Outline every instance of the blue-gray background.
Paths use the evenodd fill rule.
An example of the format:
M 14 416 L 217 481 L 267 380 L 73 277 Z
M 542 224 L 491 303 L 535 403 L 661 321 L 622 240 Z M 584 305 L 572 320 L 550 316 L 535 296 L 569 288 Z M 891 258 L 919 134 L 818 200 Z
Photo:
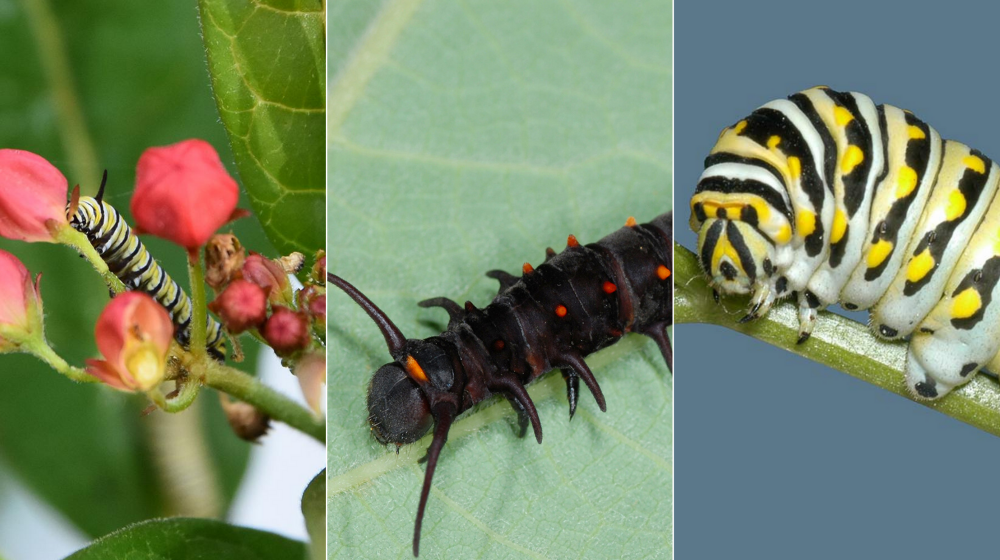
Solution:
M 749 557 L 779 558 L 962 557 L 974 552 L 998 555 L 997 516 L 1000 504 L 1000 439 L 858 380 L 724 328 L 686 324 L 676 329 L 675 542 L 678 559 Z M 721 2 L 685 0 L 675 5 L 675 182 L 677 240 L 690 248 L 697 240 L 687 227 L 689 200 L 707 154 L 721 130 L 766 102 L 818 84 L 867 93 L 874 101 L 912 110 L 947 138 L 959 140 L 1000 161 L 1000 6 L 983 3 L 796 2 L 790 1 Z

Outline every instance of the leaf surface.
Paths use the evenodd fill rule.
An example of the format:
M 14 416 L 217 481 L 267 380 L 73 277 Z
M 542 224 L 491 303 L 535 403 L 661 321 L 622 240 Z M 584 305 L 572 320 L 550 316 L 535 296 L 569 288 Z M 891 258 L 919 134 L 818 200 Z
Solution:
M 671 209 L 671 12 L 669 3 L 538 2 L 492 3 L 428 1 L 386 3 L 376 10 L 364 2 L 345 3 L 331 18 L 329 145 L 329 269 L 355 284 L 388 313 L 408 337 L 429 337 L 441 332 L 447 322 L 444 311 L 418 308 L 417 301 L 440 295 L 485 306 L 496 293 L 497 284 L 483 273 L 497 268 L 516 273 L 524 262 L 541 263 L 547 245 L 561 249 L 568 233 L 589 244 L 622 226 L 628 215 L 645 222 Z M 516 418 L 508 403 L 493 401 L 462 418 L 453 428 L 438 466 L 423 528 L 421 555 L 431 557 L 625 558 L 670 557 L 672 541 L 672 380 L 654 343 L 632 336 L 588 360 L 607 398 L 608 413 L 601 413 L 589 393 L 582 394 L 576 417 L 569 422 L 563 379 L 555 372 L 529 387 L 544 428 L 544 444 L 516 437 Z M 330 557 L 409 557 L 423 467 L 416 464 L 429 440 L 404 447 L 398 456 L 374 442 L 366 422 L 366 388 L 373 371 L 390 359 L 378 329 L 348 297 L 333 289 L 329 304 L 331 348 L 328 484 Z
M 134 560 L 285 560 L 305 557 L 305 547 L 303 543 L 270 533 L 229 525 L 218 520 L 174 518 L 148 521 L 131 526 L 100 539 L 84 549 L 69 556 L 66 560 L 103 560 L 111 558 L 126 558 Z
M 325 13 L 323 0 L 199 0 L 201 21 L 218 109 L 228 133 L 242 182 L 267 235 L 283 255 L 297 250 L 309 256 L 323 247 L 325 163 L 324 143 L 325 111 Z

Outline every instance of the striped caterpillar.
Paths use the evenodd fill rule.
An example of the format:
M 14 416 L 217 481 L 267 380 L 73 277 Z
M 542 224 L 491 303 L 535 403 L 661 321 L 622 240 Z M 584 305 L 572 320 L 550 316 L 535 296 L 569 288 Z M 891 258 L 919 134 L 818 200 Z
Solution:
M 436 464 L 453 421 L 458 415 L 494 394 L 503 395 L 517 412 L 522 436 L 530 423 L 539 444 L 543 438 L 538 413 L 524 386 L 552 369 L 561 369 L 566 383 L 571 418 L 576 409 L 581 378 L 603 412 L 606 408 L 603 393 L 583 357 L 616 342 L 628 332 L 643 333 L 656 341 L 669 368 L 672 362 L 672 349 L 665 330 L 672 322 L 672 212 L 639 226 L 631 217 L 624 227 L 592 244 L 583 245 L 570 235 L 565 250 L 557 254 L 548 248 L 545 262 L 536 268 L 525 262 L 520 278 L 497 269 L 486 274 L 500 282 L 500 291 L 491 304 L 479 310 L 470 301 L 463 306 L 444 297 L 421 301 L 421 307 L 443 307 L 450 317 L 446 332 L 423 340 L 407 339 L 377 306 L 350 283 L 331 273 L 328 279 L 361 306 L 381 330 L 394 361 L 380 367 L 371 380 L 368 391 L 369 425 L 379 443 L 400 445 L 415 442 L 434 426 L 414 531 L 413 552 L 418 555 L 421 525 Z
M 918 399 L 937 399 L 970 380 L 982 367 L 996 372 L 1000 363 L 1000 305 L 992 301 L 1000 295 L 1000 197 L 995 196 L 1000 180 L 1000 168 L 985 155 L 960 143 L 942 139 L 935 130 L 909 112 L 889 105 L 875 105 L 867 96 L 816 87 L 764 105 L 723 132 L 708 157 L 691 203 L 691 228 L 698 233 L 699 261 L 715 292 L 751 294 L 750 308 L 742 323 L 764 315 L 777 299 L 796 293 L 799 311 L 799 343 L 807 340 L 817 320 L 818 310 L 839 302 L 848 310 L 871 309 L 870 326 L 875 334 L 886 339 L 910 338 L 905 371 L 907 388 Z
M 182 289 L 150 255 L 141 241 L 132 231 L 119 212 L 102 198 L 108 175 L 105 171 L 97 197 L 80 196 L 77 190 L 67 208 L 67 215 L 71 227 L 84 234 L 108 266 L 109 270 L 119 278 L 128 290 L 144 292 L 152 297 L 166 309 L 175 327 L 174 337 L 185 349 L 189 346 L 191 334 L 192 302 Z M 207 317 L 206 348 L 213 357 L 221 361 L 225 360 L 226 351 L 222 325 L 211 317 Z

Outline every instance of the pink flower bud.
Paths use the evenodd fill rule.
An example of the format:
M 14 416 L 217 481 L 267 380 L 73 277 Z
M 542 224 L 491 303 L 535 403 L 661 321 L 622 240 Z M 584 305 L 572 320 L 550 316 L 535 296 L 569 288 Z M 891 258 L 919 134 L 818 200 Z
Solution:
M 265 321 L 267 308 L 267 293 L 263 288 L 246 280 L 238 279 L 231 282 L 221 294 L 207 306 L 211 311 L 219 316 L 229 332 L 236 334 L 261 324 Z
M 111 300 L 99 317 L 95 329 L 95 337 L 98 348 L 106 360 L 87 360 L 87 372 L 114 388 L 125 391 L 140 392 L 148 391 L 159 385 L 166 371 L 166 359 L 174 329 L 171 319 L 163 307 L 148 295 L 140 292 L 125 292 Z
M 326 382 L 326 360 L 324 352 L 311 352 L 302 357 L 294 367 L 292 372 L 296 375 L 306 402 L 316 415 L 321 415 L 323 410 L 322 406 L 323 386 Z
M 66 206 L 68 186 L 67 180 L 60 172 L 41 156 L 23 150 L 0 149 L 0 236 L 11 239 L 33 242 L 41 241 L 54 242 L 53 232 L 60 225 L 67 225 Z
M 286 273 L 280 264 L 257 253 L 251 253 L 247 258 L 242 269 L 243 278 L 254 283 L 268 291 L 268 299 L 272 304 L 291 305 L 291 287 Z
M 42 304 L 39 288 L 40 274 L 34 281 L 24 265 L 14 255 L 0 249 L 0 351 L 8 351 L 14 349 L 22 342 L 31 338 L 42 336 Z
M 326 326 L 326 306 L 325 287 L 318 285 L 308 285 L 296 293 L 298 308 L 305 313 L 310 318 L 314 325 L 314 330 L 319 333 L 325 332 Z
M 282 307 L 277 307 L 272 315 L 267 320 L 261 332 L 263 337 L 279 356 L 285 357 L 305 348 L 310 340 L 309 322 L 305 314 Z
M 136 185 L 130 208 L 139 230 L 166 239 L 193 251 L 203 245 L 215 231 L 229 220 L 237 206 L 238 186 L 222 164 L 216 150 L 204 140 L 192 139 L 168 146 L 148 148 L 140 157 L 137 168 Z

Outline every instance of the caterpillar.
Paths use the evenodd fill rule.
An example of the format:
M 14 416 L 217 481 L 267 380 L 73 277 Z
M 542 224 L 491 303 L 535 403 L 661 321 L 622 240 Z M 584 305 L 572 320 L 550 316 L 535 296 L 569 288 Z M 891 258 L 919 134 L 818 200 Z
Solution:
M 668 367 L 672 369 L 672 348 L 665 328 L 672 324 L 673 299 L 672 268 L 672 212 L 640 225 L 630 217 L 625 226 L 595 243 L 583 245 L 571 234 L 561 254 L 547 248 L 545 261 L 536 268 L 525 262 L 520 277 L 495 269 L 486 274 L 500 283 L 499 293 L 490 304 L 481 309 L 468 302 L 463 306 L 443 296 L 419 302 L 420 307 L 440 307 L 448 311 L 449 323 L 443 334 L 422 340 L 406 338 L 393 322 L 366 296 L 344 279 L 330 273 L 327 278 L 364 309 L 381 331 L 394 361 L 379 368 L 369 383 L 367 402 L 371 432 L 380 443 L 399 446 L 416 441 L 433 428 L 433 438 L 425 457 L 427 465 L 415 523 L 412 553 L 418 556 L 421 525 L 435 468 L 453 421 L 461 413 L 496 393 L 506 398 L 518 413 L 520 435 L 525 436 L 529 423 L 539 444 L 543 439 L 538 413 L 524 386 L 552 369 L 560 369 L 566 382 L 570 418 L 576 413 L 581 378 L 602 411 L 606 410 L 605 397 L 583 357 L 616 342 L 630 331 L 643 334 L 655 340 Z
M 192 302 L 180 287 L 153 258 L 116 209 L 102 199 L 107 180 L 107 172 L 105 170 L 97 197 L 79 196 L 78 190 L 74 191 L 73 196 L 67 207 L 67 217 L 71 227 L 85 235 L 107 265 L 110 271 L 118 277 L 129 290 L 143 292 L 151 296 L 166 309 L 175 327 L 174 338 L 185 348 L 189 347 L 191 334 Z M 222 362 L 225 358 L 226 351 L 222 327 L 214 318 L 207 317 L 206 347 L 210 355 Z
M 794 294 L 798 302 L 799 343 L 806 342 L 818 319 L 818 310 L 838 302 L 847 310 L 871 309 L 869 325 L 876 336 L 891 340 L 909 337 L 905 373 L 906 385 L 915 399 L 938 399 L 969 380 L 983 368 L 998 372 L 1000 340 L 1000 273 L 1000 168 L 984 154 L 959 142 L 946 140 L 912 113 L 890 105 L 877 105 L 861 93 L 840 93 L 822 85 L 761 106 L 749 116 L 724 129 L 710 153 L 692 198 L 690 227 L 698 233 L 699 262 L 715 293 L 750 294 L 750 308 L 742 323 L 765 315 L 776 300 Z

